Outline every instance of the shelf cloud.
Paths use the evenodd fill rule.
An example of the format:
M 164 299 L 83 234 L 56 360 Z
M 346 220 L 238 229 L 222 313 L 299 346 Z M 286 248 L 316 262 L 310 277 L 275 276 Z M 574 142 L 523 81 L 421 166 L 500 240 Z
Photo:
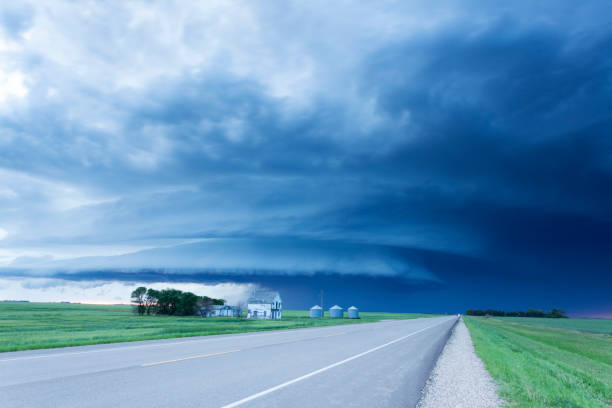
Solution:
M 56 1 L 52 8 L 37 2 L 0 5 L 0 275 L 9 276 L 102 270 L 191 269 L 205 274 L 303 277 L 360 275 L 364 280 L 383 278 L 437 287 L 448 308 L 482 307 L 524 307 L 517 292 L 501 296 L 485 305 L 486 293 L 499 285 L 514 286 L 534 306 L 611 312 L 612 306 L 596 289 L 610 284 L 612 182 L 611 101 L 612 65 L 608 2 L 543 1 L 533 5 L 471 2 L 352 3 L 288 3 L 281 12 L 270 4 L 247 2 L 134 2 L 113 6 Z M 538 300 L 536 287 L 554 281 L 555 291 Z M 570 296 L 576 287 L 593 290 L 594 296 Z M 470 291 L 476 301 L 468 305 L 460 291 Z M 533 288 L 518 287 L 528 279 Z

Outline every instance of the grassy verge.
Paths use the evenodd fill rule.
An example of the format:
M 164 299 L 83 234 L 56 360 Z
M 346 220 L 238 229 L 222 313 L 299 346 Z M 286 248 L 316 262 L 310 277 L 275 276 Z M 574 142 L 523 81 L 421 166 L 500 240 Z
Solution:
M 431 316 L 433 315 L 389 313 L 360 313 L 360 319 L 310 319 L 308 311 L 283 310 L 283 319 L 274 321 L 252 320 L 229 318 L 213 318 L 158 316 L 134 316 L 129 306 L 86 305 L 41 303 L 23 303 L 1 302 L 0 307 L 0 352 L 57 347 L 168 338 L 259 331 L 373 322 L 385 319 L 406 319 Z
M 595 407 L 608 408 L 612 406 L 612 336 L 605 334 L 596 334 L 493 319 L 466 317 L 465 321 L 470 331 L 476 351 L 485 364 L 489 372 L 499 382 L 501 396 L 508 402 L 510 407 L 552 407 L 575 408 Z
M 495 319 L 503 320 L 503 321 L 549 327 L 570 330 L 574 330 L 594 333 L 607 334 L 612 335 L 612 319 L 583 319 L 577 318 L 565 319 L 543 318 L 515 317 L 495 317 Z

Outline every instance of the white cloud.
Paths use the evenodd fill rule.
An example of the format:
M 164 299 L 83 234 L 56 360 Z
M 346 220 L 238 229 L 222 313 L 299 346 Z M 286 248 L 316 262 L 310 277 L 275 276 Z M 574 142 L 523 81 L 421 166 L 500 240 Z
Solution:
M 114 201 L 113 197 L 103 197 L 97 194 L 89 192 L 76 185 L 48 178 L 37 176 L 19 171 L 0 168 L 0 182 L 4 187 L 0 192 L 0 197 L 10 198 L 23 197 L 24 200 L 33 200 L 30 205 L 43 204 L 48 209 L 52 209 L 58 211 L 65 211 L 75 209 L 80 207 L 100 204 Z M 18 206 L 25 204 L 22 202 L 16 205 L 15 210 L 18 210 Z
M 0 198 L 7 199 L 13 199 L 18 197 L 17 193 L 12 189 L 8 188 L 1 188 L 0 186 Z
M 8 234 L 8 232 L 2 228 L 0 228 L 0 240 L 5 239 Z
M 27 300 L 41 302 L 56 302 L 63 301 L 105 304 L 130 303 L 130 293 L 137 287 L 142 286 L 157 289 L 164 289 L 170 287 L 185 291 L 189 291 L 196 294 L 225 299 L 231 304 L 244 301 L 255 288 L 254 284 L 243 284 L 227 283 L 211 284 L 160 282 L 148 283 L 144 282 L 90 281 L 81 282 L 50 278 L 26 277 L 18 278 L 0 278 L 0 300 Z
M 0 69 L 0 104 L 5 104 L 12 98 L 23 99 L 27 95 L 29 91 L 25 84 L 25 75 L 21 72 L 18 71 L 6 72 Z

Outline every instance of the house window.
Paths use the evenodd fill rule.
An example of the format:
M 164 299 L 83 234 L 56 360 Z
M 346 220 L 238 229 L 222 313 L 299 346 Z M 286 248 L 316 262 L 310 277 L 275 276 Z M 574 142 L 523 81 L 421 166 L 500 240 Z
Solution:
M 267 311 L 264 311 L 264 317 L 268 316 L 267 315 Z

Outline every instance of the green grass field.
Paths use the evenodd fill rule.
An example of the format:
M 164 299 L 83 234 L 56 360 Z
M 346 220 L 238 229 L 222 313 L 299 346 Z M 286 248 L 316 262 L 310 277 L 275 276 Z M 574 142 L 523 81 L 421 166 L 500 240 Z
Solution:
M 214 318 L 159 316 L 137 316 L 132 314 L 130 306 L 122 305 L 117 306 L 39 303 L 0 302 L 0 352 L 105 343 L 233 333 L 281 329 L 287 329 L 380 321 L 384 319 L 408 319 L 422 317 L 429 317 L 433 315 L 390 313 L 360 313 L 360 319 L 310 319 L 308 311 L 283 310 L 283 320 L 270 321 L 229 318 Z
M 552 407 L 575 408 L 595 407 L 608 408 L 612 407 L 612 335 L 575 331 L 580 327 L 606 333 L 611 322 L 604 320 L 582 322 L 578 319 L 564 319 L 563 323 L 550 323 L 563 325 L 564 329 L 547 327 L 548 323 L 539 321 L 563 319 L 520 319 L 465 317 L 465 322 L 470 330 L 476 351 L 484 362 L 488 370 L 500 385 L 500 395 L 509 403 L 508 407 Z
M 612 319 L 565 319 L 543 318 L 513 317 L 495 317 L 495 319 L 499 319 L 510 322 L 528 324 L 571 330 L 575 330 L 594 333 L 608 334 L 612 334 Z

